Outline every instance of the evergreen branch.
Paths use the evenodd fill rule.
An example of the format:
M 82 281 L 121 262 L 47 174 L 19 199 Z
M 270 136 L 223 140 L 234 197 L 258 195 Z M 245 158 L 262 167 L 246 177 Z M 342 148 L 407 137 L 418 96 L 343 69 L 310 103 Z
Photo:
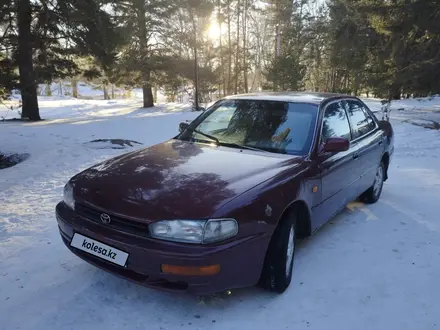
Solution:
M 1 40 L 5 39 L 6 35 L 11 27 L 12 25 L 12 24 L 10 21 L 4 32 L 2 37 L 0 37 L 0 41 L 3 41 Z

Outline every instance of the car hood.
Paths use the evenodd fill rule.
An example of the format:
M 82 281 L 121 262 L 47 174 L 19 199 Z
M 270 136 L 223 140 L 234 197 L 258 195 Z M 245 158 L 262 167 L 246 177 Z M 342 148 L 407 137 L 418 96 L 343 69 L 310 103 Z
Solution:
M 147 222 L 163 219 L 176 219 L 180 218 L 199 219 L 208 218 L 225 203 L 260 183 L 274 176 L 288 166 L 292 167 L 300 163 L 303 158 L 293 156 L 248 150 L 234 149 L 220 146 L 176 140 L 171 140 L 160 144 L 116 157 L 94 166 L 82 172 L 71 179 L 75 198 L 78 203 L 88 204 L 111 214 L 124 216 Z

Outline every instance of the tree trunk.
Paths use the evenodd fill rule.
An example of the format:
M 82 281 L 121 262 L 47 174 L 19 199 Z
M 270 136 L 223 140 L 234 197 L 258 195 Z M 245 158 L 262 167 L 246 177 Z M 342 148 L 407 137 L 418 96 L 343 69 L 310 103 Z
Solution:
M 246 38 L 247 18 L 247 1 L 249 0 L 244 0 L 243 23 L 242 21 L 243 29 L 243 71 L 244 87 L 245 93 L 248 93 L 248 88 L 246 60 L 247 53 L 246 52 Z
M 219 26 L 219 49 L 220 55 L 222 83 L 222 88 L 219 89 L 220 95 L 221 96 L 225 96 L 226 92 L 226 81 L 224 63 L 224 57 L 222 45 L 222 31 L 221 26 L 222 28 L 222 23 L 221 6 L 221 2 L 222 1 L 218 0 L 217 4 L 219 12 L 218 19 L 217 19 Z
M 78 82 L 76 78 L 74 78 L 71 80 L 72 90 L 72 95 L 74 98 L 78 98 Z
M 154 107 L 154 102 L 152 88 L 150 81 L 150 71 L 145 70 L 142 74 L 143 82 L 143 88 L 142 86 L 143 94 L 143 107 L 145 108 Z
M 157 98 L 158 90 L 156 84 L 153 88 L 153 102 L 157 103 Z M 175 96 L 174 97 L 175 99 Z
M 227 7 L 228 13 L 227 17 L 228 35 L 228 58 L 229 56 L 228 63 L 228 71 L 227 90 L 227 95 L 231 94 L 231 83 L 232 63 L 232 53 L 231 34 L 231 27 L 230 0 L 228 0 L 227 3 Z
M 51 83 L 47 83 L 45 87 L 45 93 L 44 91 L 45 96 L 52 96 Z
M 194 47 L 194 108 L 197 112 L 199 109 L 199 98 L 198 79 L 198 66 L 197 49 L 198 48 Z M 194 18 L 193 21 L 195 22 Z
M 335 92 L 335 88 L 336 74 L 337 73 L 335 69 L 332 68 L 331 79 L 331 89 L 330 87 L 331 92 Z
M 114 84 L 111 84 L 111 98 L 114 99 L 115 99 L 115 88 Z
M 389 95 L 389 99 L 392 100 L 399 100 L 401 97 L 401 93 L 400 86 L 396 85 L 398 84 L 393 84 L 390 88 Z
M 18 12 L 17 18 L 18 32 L 18 61 L 20 80 L 20 88 L 22 100 L 22 112 L 21 117 L 33 120 L 40 120 L 40 118 L 37 95 L 37 89 L 32 59 L 32 50 L 31 23 L 32 19 L 31 10 L 31 5 L 30 0 L 18 0 L 18 4 L 17 8 Z
M 147 63 L 148 61 L 148 46 L 146 20 L 145 16 L 146 14 L 146 7 L 144 1 L 140 1 L 138 4 L 137 11 L 136 11 L 138 27 L 138 34 L 140 50 L 142 60 L 141 67 L 142 78 L 143 100 L 143 107 L 146 108 L 153 107 L 154 103 L 151 82 L 151 73 Z
M 240 71 L 239 70 L 239 57 L 240 57 L 239 53 L 239 49 L 240 41 L 239 43 L 240 25 L 240 0 L 238 0 L 237 3 L 237 36 L 236 47 L 235 66 L 235 77 L 234 94 L 238 94 L 238 79 Z
M 104 100 L 109 100 L 110 98 L 108 92 L 108 84 L 106 83 L 103 84 Z
M 143 88 L 143 107 L 145 108 L 154 107 L 153 95 L 151 85 L 148 84 L 144 84 Z

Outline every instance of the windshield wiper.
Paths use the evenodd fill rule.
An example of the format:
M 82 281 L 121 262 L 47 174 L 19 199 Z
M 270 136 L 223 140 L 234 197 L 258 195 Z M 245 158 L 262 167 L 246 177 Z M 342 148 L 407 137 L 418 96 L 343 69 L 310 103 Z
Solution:
M 216 142 L 216 144 L 223 146 L 227 146 L 227 147 L 243 149 L 258 151 L 263 152 L 269 152 L 269 151 L 259 148 L 243 145 L 242 145 L 235 143 L 224 142 L 220 142 L 218 138 L 209 134 L 205 133 L 193 128 L 189 128 L 187 129 L 191 131 L 199 134 L 211 139 L 212 140 Z
M 193 132 L 197 133 L 211 139 L 212 140 L 213 140 L 218 144 L 220 144 L 220 141 L 216 137 L 200 131 L 196 129 L 192 128 L 189 128 L 187 129 Z
M 225 146 L 229 147 L 234 148 L 244 149 L 257 151 L 264 152 L 268 152 L 268 151 L 263 149 L 249 146 L 245 145 L 241 145 L 236 143 L 220 142 L 219 145 Z

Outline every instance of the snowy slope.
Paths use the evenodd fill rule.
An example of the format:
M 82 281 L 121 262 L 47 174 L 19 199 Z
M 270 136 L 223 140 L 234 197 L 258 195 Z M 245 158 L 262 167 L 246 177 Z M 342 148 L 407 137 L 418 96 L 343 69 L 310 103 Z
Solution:
M 393 120 L 396 136 L 396 149 L 390 170 L 390 180 L 385 184 L 381 201 L 371 206 L 354 203 L 312 237 L 301 243 L 296 255 L 292 285 L 282 296 L 271 294 L 253 288 L 234 290 L 230 296 L 222 295 L 200 298 L 160 292 L 138 286 L 94 268 L 70 253 L 61 242 L 54 215 L 55 204 L 61 199 L 63 185 L 75 173 L 97 162 L 127 151 L 89 148 L 85 142 L 100 138 L 121 138 L 139 141 L 146 146 L 161 142 L 176 134 L 179 122 L 194 118 L 198 113 L 184 112 L 176 105 L 167 105 L 148 110 L 140 109 L 136 101 L 119 101 L 115 103 L 65 99 L 61 100 L 42 100 L 42 115 L 50 120 L 25 124 L 14 122 L 0 123 L 1 151 L 29 152 L 32 157 L 17 166 L 0 171 L 0 329 L 85 329 L 208 329 L 212 330 L 237 329 L 376 329 L 432 329 L 440 326 L 438 311 L 440 260 L 440 223 L 438 219 L 438 197 L 440 193 L 440 131 L 425 129 Z

